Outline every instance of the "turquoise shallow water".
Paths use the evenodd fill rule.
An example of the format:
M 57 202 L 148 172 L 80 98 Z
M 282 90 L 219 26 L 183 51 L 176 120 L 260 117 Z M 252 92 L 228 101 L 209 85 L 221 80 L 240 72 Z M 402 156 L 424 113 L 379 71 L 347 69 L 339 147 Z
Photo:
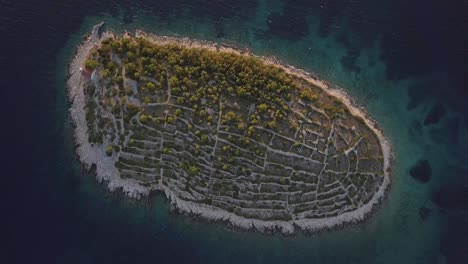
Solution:
M 278 7 L 260 5 L 253 19 L 241 21 L 235 18 L 223 21 L 223 38 L 217 38 L 219 33 L 210 21 L 181 16 L 162 21 L 135 9 L 132 24 L 122 24 L 121 20 L 107 15 L 87 17 L 78 32 L 71 36 L 57 58 L 57 117 L 65 126 L 62 143 L 66 146 L 62 150 L 59 172 L 64 177 L 78 178 L 74 197 L 75 215 L 100 229 L 99 233 L 121 241 L 117 243 L 124 251 L 127 246 L 133 245 L 138 248 L 141 242 L 142 254 L 148 254 L 147 250 L 172 250 L 171 244 L 178 249 L 172 253 L 190 256 L 195 261 L 218 263 L 236 263 L 242 260 L 255 263 L 276 261 L 290 263 L 443 263 L 443 257 L 437 249 L 443 230 L 439 228 L 442 220 L 437 209 L 430 201 L 430 194 L 443 179 L 436 179 L 422 185 L 407 175 L 409 170 L 420 158 L 429 159 L 435 175 L 449 162 L 454 166 L 461 166 L 462 156 L 444 160 L 439 157 L 454 151 L 444 142 L 435 142 L 427 129 L 414 122 L 424 119 L 428 106 L 421 106 L 409 112 L 406 107 L 409 101 L 407 87 L 430 81 L 430 78 L 409 78 L 396 81 L 387 79 L 385 74 L 386 64 L 381 60 L 378 40 L 362 50 L 354 64 L 361 70 L 354 71 L 343 66 L 341 60 L 347 49 L 338 39 L 346 38 L 353 43 L 353 32 L 343 23 L 324 39 L 314 33 L 319 21 L 311 17 L 308 22 L 311 33 L 299 41 L 290 41 L 272 36 L 259 36 L 259 32 L 266 29 L 265 18 Z M 157 34 L 191 37 L 229 43 L 248 48 L 258 55 L 276 56 L 285 62 L 315 73 L 322 79 L 344 89 L 375 118 L 392 144 L 395 156 L 391 189 L 388 198 L 374 216 L 368 222 L 339 230 L 308 236 L 301 234 L 293 237 L 269 236 L 230 230 L 220 224 L 204 223 L 192 218 L 171 213 L 165 198 L 158 196 L 148 202 L 130 201 L 117 195 L 107 193 L 102 185 L 95 183 L 93 177 L 82 170 L 73 155 L 72 128 L 68 120 L 64 87 L 65 65 L 73 54 L 75 45 L 81 41 L 81 36 L 90 30 L 91 26 L 103 20 L 108 27 L 118 32 L 140 29 Z M 92 260 L 101 245 L 97 244 L 88 249 L 76 248 L 67 253 L 63 262 L 70 261 L 76 258 Z M 432 213 L 424 221 L 418 212 L 422 206 L 430 208 Z M 65 185 L 70 180 L 64 178 Z

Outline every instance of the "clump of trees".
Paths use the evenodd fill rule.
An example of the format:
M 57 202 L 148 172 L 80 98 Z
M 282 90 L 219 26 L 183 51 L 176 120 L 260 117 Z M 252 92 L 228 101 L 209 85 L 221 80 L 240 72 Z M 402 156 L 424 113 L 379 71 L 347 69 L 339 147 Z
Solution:
M 313 102 L 317 101 L 319 97 L 318 96 L 317 94 L 312 93 L 312 91 L 306 88 L 304 88 L 300 91 L 300 95 L 299 93 L 300 98 L 308 102 Z
M 335 119 L 343 115 L 348 112 L 348 109 L 339 101 L 335 99 L 332 104 L 327 104 L 324 106 L 324 110 L 327 115 L 332 119 Z

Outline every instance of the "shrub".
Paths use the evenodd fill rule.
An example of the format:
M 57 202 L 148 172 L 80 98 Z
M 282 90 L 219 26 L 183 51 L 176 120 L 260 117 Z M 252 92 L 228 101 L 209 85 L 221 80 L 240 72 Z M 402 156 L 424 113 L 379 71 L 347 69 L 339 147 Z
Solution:
M 148 116 L 144 114 L 141 114 L 140 116 L 140 120 L 142 123 L 146 123 L 148 120 Z
M 107 156 L 111 156 L 113 153 L 113 147 L 114 146 L 110 145 L 105 148 L 105 152 Z
M 189 167 L 188 170 L 188 174 L 192 176 L 193 176 L 199 173 L 200 172 L 200 168 L 194 165 L 193 165 Z
M 163 153 L 167 155 L 171 155 L 172 153 L 172 152 L 168 147 L 164 147 L 162 150 Z

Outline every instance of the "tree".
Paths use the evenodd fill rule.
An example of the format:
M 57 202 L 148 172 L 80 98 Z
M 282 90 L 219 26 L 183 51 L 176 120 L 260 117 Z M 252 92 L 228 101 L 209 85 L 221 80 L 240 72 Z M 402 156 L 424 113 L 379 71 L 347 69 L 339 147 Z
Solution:
M 273 121 L 269 121 L 267 124 L 268 127 L 273 129 L 276 128 L 276 121 L 272 120 Z
M 178 87 L 172 87 L 171 92 L 171 94 L 178 95 L 180 95 L 181 91 L 182 90 Z
M 179 105 L 184 103 L 185 101 L 186 100 L 182 97 L 178 97 L 177 100 L 177 104 L 179 104 Z
M 123 66 L 125 66 L 125 69 L 127 76 L 132 75 L 134 74 L 136 70 L 136 66 L 135 64 L 130 62 L 131 63 L 127 63 Z
M 254 133 L 255 129 L 253 126 L 249 126 L 248 128 L 247 135 L 248 137 L 252 137 Z
M 206 111 L 202 109 L 202 110 L 199 111 L 200 118 L 201 117 L 206 117 L 207 113 Z
M 123 83 L 123 79 L 122 74 L 121 76 L 120 74 L 112 78 L 112 80 L 115 84 L 122 85 Z
M 94 71 L 99 65 L 100 64 L 96 61 L 92 59 L 87 59 L 89 60 L 86 60 L 85 64 L 85 68 L 91 71 Z
M 236 115 L 233 111 L 231 111 L 227 112 L 224 116 L 224 119 L 227 121 L 233 121 L 231 120 L 235 119 Z
M 181 109 L 180 110 L 179 108 L 175 110 L 174 114 L 177 116 L 183 115 L 181 114 L 183 113 Z
M 140 116 L 140 120 L 142 123 L 146 123 L 148 119 L 148 116 L 144 114 L 141 114 Z
M 174 76 L 174 75 L 170 77 L 169 80 L 169 84 L 171 87 L 175 87 L 176 86 L 179 84 L 179 78 L 178 80 L 177 76 Z
M 105 69 L 102 74 L 102 77 L 105 78 L 109 77 L 111 73 L 109 69 Z
M 129 115 L 132 117 L 140 110 L 139 107 L 133 104 L 127 104 L 126 107 L 126 109 Z M 120 106 L 119 108 L 119 113 L 120 111 Z
M 156 87 L 154 83 L 150 82 L 149 81 L 146 85 L 146 87 L 149 89 L 147 90 L 154 91 Z
M 120 53 L 122 53 L 117 50 L 121 49 L 121 45 L 120 41 L 116 40 L 114 40 L 111 44 L 112 49 L 117 52 Z
M 140 78 L 140 73 L 137 71 L 135 71 L 133 75 L 133 78 L 138 81 Z
M 133 52 L 129 51 L 127 53 L 127 58 L 132 61 L 135 59 L 135 54 Z
M 268 105 L 264 103 L 263 103 L 259 105 L 258 108 L 259 111 L 262 112 L 266 111 L 268 109 Z

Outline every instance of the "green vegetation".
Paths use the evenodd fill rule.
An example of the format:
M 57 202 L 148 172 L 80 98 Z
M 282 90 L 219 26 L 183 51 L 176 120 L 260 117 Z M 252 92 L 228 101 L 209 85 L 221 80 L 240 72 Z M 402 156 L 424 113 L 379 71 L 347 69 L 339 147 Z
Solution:
M 198 166 L 194 165 L 193 165 L 189 167 L 188 170 L 188 174 L 192 176 L 193 176 L 199 173 L 200 172 L 200 168 Z
M 112 155 L 114 150 L 112 145 L 110 145 L 105 148 L 105 152 L 107 156 L 111 156 Z
M 87 69 L 91 71 L 94 71 L 99 65 L 100 64 L 96 61 L 92 59 L 88 59 L 85 63 L 86 70 Z

